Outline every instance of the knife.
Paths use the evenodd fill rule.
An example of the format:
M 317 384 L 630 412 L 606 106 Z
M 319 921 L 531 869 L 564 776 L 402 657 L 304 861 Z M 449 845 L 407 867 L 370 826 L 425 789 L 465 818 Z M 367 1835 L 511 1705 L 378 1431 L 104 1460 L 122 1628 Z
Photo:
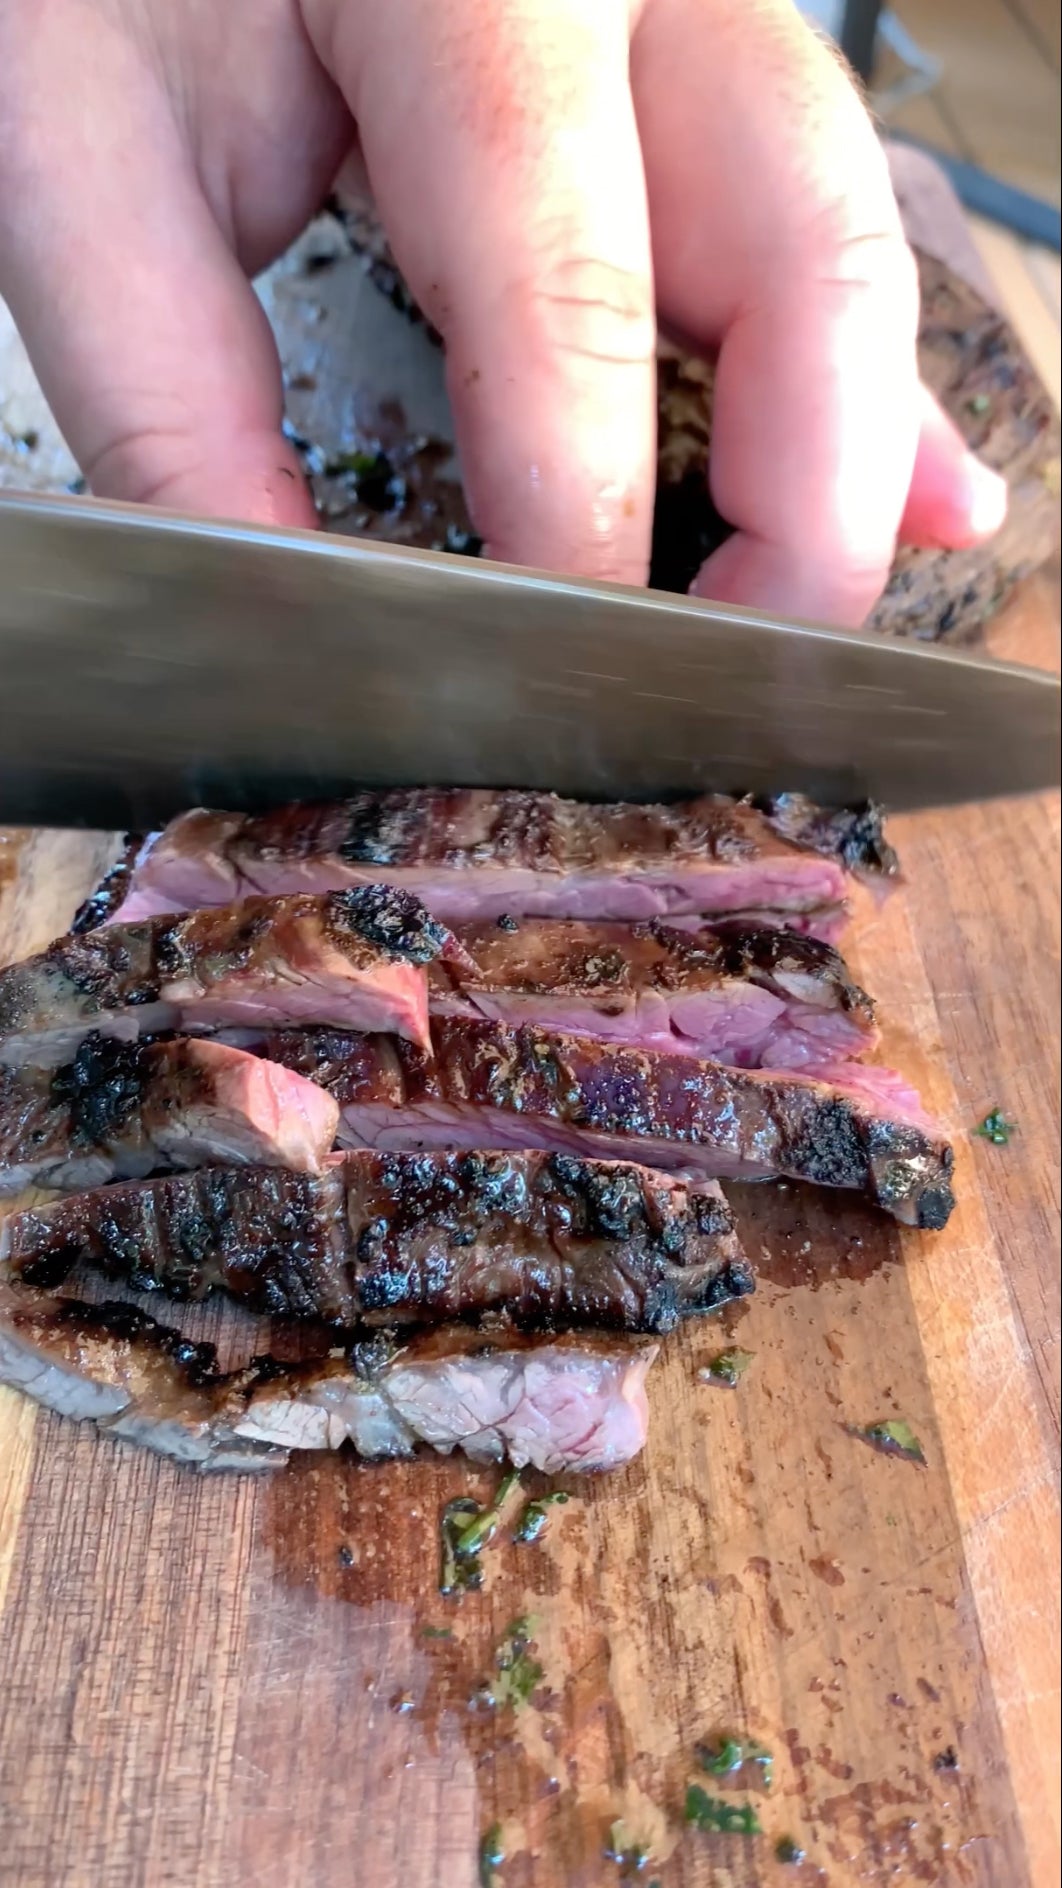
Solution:
M 290 798 L 335 796 L 354 788 L 432 783 L 540 788 L 590 798 L 647 798 L 707 791 L 805 791 L 830 804 L 874 796 L 896 810 L 1023 793 L 1059 784 L 1059 679 L 1045 674 L 924 645 L 773 620 L 753 612 L 618 586 L 564 579 L 455 556 L 314 534 L 199 521 L 90 500 L 4 494 L 0 496 L 0 822 L 144 829 L 195 803 L 250 810 Z

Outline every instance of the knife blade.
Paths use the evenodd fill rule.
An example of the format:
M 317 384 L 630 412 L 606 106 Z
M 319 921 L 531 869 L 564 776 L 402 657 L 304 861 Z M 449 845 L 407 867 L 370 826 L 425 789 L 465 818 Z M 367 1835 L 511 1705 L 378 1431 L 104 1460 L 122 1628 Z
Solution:
M 830 804 L 871 796 L 898 810 L 1034 791 L 1059 784 L 1059 679 L 939 648 L 767 619 L 753 612 L 628 588 L 552 577 L 470 559 L 307 533 L 187 520 L 144 508 L 8 493 L 0 499 L 0 821 L 144 829 L 195 803 L 252 810 L 281 800 L 416 783 L 530 787 L 590 798 L 647 798 L 699 792 L 803 790 Z

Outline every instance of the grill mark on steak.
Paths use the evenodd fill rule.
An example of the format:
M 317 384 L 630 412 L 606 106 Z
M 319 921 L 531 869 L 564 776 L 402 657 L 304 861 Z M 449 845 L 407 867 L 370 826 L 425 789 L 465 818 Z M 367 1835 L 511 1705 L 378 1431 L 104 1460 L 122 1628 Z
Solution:
M 415 1041 L 427 1041 L 427 964 L 439 954 L 461 955 L 449 932 L 407 892 L 393 887 L 366 885 L 318 895 L 249 899 L 239 904 L 106 926 L 83 935 L 61 937 L 41 954 L 0 971 L 0 1063 L 55 1062 L 72 1056 L 81 1037 L 93 1030 L 128 1038 L 175 1029 L 193 1032 L 242 1023 L 301 1021 L 395 1030 Z
M 872 1003 L 834 949 L 790 931 L 728 923 L 687 933 L 661 923 L 634 925 L 509 918 L 502 922 L 460 927 L 457 937 L 475 971 L 439 959 L 429 970 L 429 1007 L 433 1016 L 463 1016 L 586 1034 L 649 1049 L 710 1057 L 737 1065 L 808 1069 L 867 1054 L 878 1042 Z
M 785 1072 L 731 1069 L 712 1061 L 604 1044 L 585 1037 L 441 1018 L 433 1025 L 434 1061 L 386 1038 L 355 1038 L 340 1032 L 274 1032 L 260 1039 L 261 1051 L 325 1085 L 339 1103 L 341 1144 L 406 1148 L 452 1145 L 535 1146 L 603 1158 L 631 1158 L 673 1171 L 746 1179 L 786 1177 L 861 1192 L 906 1224 L 932 1230 L 944 1226 L 952 1209 L 953 1151 L 894 1072 L 857 1065 L 838 1068 L 830 1081 Z
M 109 1187 L 11 1216 L 0 1231 L 0 1254 L 27 1283 L 53 1289 L 81 1262 L 138 1288 L 190 1299 L 221 1287 L 261 1312 L 340 1324 L 442 1321 L 505 1313 L 518 1327 L 561 1329 L 583 1325 L 660 1333 L 753 1289 L 727 1205 L 713 1183 L 694 1185 L 624 1162 L 597 1162 L 566 1154 L 470 1151 L 466 1153 L 355 1153 L 332 1158 L 324 1175 L 310 1176 L 265 1169 L 206 1169 L 179 1177 Z
M 311 1171 L 319 1168 L 335 1139 L 339 1108 L 320 1086 L 294 1072 L 214 1041 L 123 1042 L 93 1034 L 84 1039 L 71 1063 L 56 1070 L 0 1067 L 0 1197 L 32 1185 L 78 1189 L 173 1168 L 191 1168 L 212 1162 L 269 1164 Z
M 884 840 L 877 808 L 831 813 L 794 794 L 763 804 L 716 794 L 666 805 L 588 804 L 535 792 L 423 789 L 360 793 L 343 802 L 293 805 L 254 817 L 198 809 L 180 816 L 142 848 L 120 916 L 129 919 L 166 910 L 229 902 L 243 895 L 328 890 L 375 880 L 403 886 L 449 923 L 487 921 L 504 915 L 637 921 L 676 916 L 727 916 L 752 910 L 831 922 L 853 871 L 879 882 L 897 871 L 895 856 Z
M 509 1332 L 490 1337 L 455 1328 L 369 1344 L 348 1332 L 326 1354 L 297 1365 L 258 1355 L 242 1368 L 222 1374 L 214 1345 L 191 1342 L 135 1305 L 62 1300 L 0 1281 L 0 1380 L 63 1415 L 94 1422 L 103 1431 L 203 1469 L 261 1470 L 283 1466 L 293 1450 L 336 1449 L 348 1442 L 365 1458 L 408 1457 L 421 1442 L 445 1454 L 459 1447 L 476 1461 L 508 1460 L 550 1472 L 612 1469 L 632 1459 L 645 1443 L 648 1418 L 644 1383 L 658 1347 L 590 1334 L 535 1343 Z

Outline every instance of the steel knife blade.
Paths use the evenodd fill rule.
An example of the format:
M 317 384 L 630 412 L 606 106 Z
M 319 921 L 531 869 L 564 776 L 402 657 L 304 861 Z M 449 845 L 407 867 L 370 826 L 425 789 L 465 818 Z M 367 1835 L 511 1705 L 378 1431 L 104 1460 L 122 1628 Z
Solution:
M 417 784 L 521 786 L 592 798 L 649 798 L 698 792 L 803 790 L 830 804 L 873 796 L 896 810 L 1025 793 L 1059 784 L 1059 679 L 1043 673 L 929 646 L 775 620 L 747 611 L 624 587 L 562 579 L 466 558 L 328 536 L 189 520 L 150 510 L 75 499 L 0 494 L 0 822 L 146 828 L 195 803 L 249 810 L 289 798 L 332 796 L 354 788 Z

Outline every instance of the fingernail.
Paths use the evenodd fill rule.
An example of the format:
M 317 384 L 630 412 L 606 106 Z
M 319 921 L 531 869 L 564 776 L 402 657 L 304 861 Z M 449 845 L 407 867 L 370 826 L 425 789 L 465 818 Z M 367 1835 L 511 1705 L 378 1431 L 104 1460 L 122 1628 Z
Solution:
M 1006 480 L 986 466 L 972 454 L 967 454 L 963 462 L 966 487 L 966 517 L 970 532 L 979 539 L 991 537 L 1003 524 L 1007 510 L 1008 494 Z

